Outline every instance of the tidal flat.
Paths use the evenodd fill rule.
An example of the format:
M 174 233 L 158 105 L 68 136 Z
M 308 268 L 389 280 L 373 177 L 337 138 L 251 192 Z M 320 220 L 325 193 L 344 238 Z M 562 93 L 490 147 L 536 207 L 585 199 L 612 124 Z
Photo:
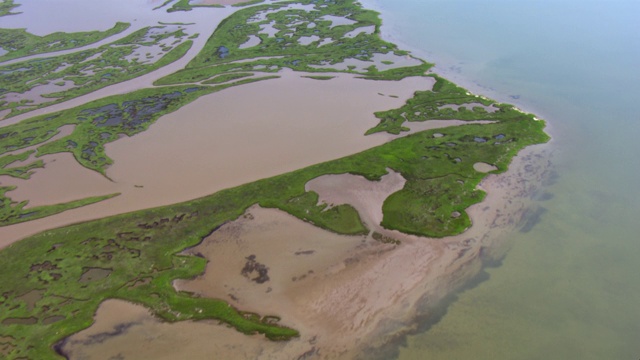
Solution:
M 518 179 L 529 176 L 539 182 L 545 175 L 544 156 L 517 155 L 523 148 L 548 141 L 542 121 L 511 106 L 477 96 L 428 71 L 432 65 L 380 39 L 378 14 L 350 0 L 250 3 L 230 14 L 208 38 L 182 55 L 183 69 L 168 75 L 161 71 L 140 76 L 156 85 L 126 93 L 131 81 L 122 83 L 119 94 L 74 106 L 43 108 L 40 115 L 0 125 L 6 175 L 0 175 L 7 205 L 2 209 L 10 219 L 15 211 L 29 212 L 29 206 L 54 206 L 65 199 L 117 192 L 121 195 L 96 204 L 30 222 L 5 226 L 0 262 L 1 274 L 13 274 L 0 284 L 4 351 L 9 358 L 51 358 L 76 351 L 73 344 L 92 344 L 69 336 L 90 327 L 99 304 L 122 304 L 108 299 L 119 299 L 144 306 L 164 322 L 219 320 L 258 341 L 247 353 L 267 347 L 293 355 L 351 357 L 382 346 L 428 309 L 477 274 L 483 262 L 504 249 L 492 235 L 519 227 L 533 185 L 523 185 Z M 212 276 L 224 277 L 235 290 L 209 292 L 195 284 Z M 186 6 L 182 1 L 167 9 L 161 6 L 152 11 L 179 13 L 230 11 L 214 7 Z M 229 274 L 207 268 L 225 250 L 239 273 Z M 217 247 L 215 239 L 240 228 L 240 249 Z M 270 305 L 254 301 L 266 283 Z M 137 327 L 115 322 L 114 337 Z M 275 231 L 272 242 L 260 235 L 265 226 Z M 304 234 L 317 234 L 313 243 L 295 241 Z M 314 260 L 287 267 L 280 265 L 306 257 Z M 22 178 L 12 164 L 26 163 Z M 331 41 L 298 41 L 311 35 Z M 260 43 L 241 48 L 253 35 Z M 291 283 L 305 287 L 303 293 L 293 290 Z M 279 256 L 278 247 L 294 257 Z M 69 177 L 83 186 L 70 186 Z M 62 128 L 71 133 L 59 137 Z

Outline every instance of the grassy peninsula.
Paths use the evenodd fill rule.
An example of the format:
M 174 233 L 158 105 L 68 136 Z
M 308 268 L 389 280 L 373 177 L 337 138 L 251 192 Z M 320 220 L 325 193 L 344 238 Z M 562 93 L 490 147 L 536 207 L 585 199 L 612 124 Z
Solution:
M 58 32 L 44 36 L 39 36 L 29 33 L 24 29 L 0 29 L 0 47 L 6 51 L 4 55 L 0 56 L 0 62 L 27 56 L 77 48 L 91 44 L 122 32 L 130 27 L 129 23 L 117 22 L 113 28 L 100 32 L 100 31 L 69 33 Z

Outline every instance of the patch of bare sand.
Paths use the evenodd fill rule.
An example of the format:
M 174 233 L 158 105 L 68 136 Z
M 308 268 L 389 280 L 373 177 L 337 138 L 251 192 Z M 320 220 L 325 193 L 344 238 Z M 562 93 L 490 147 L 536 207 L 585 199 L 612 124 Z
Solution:
M 240 338 L 224 326 L 183 323 L 167 326 L 151 318 L 133 332 L 107 339 L 99 349 L 108 349 L 129 338 L 139 338 L 144 334 L 154 333 L 148 340 L 150 348 L 179 346 L 181 356 L 195 357 L 204 352 L 214 357 L 248 359 L 312 358 L 385 358 L 385 348 L 415 328 L 414 319 L 425 319 L 436 304 L 474 277 L 481 268 L 483 261 L 501 258 L 509 247 L 507 234 L 518 228 L 535 192 L 548 174 L 548 159 L 538 146 L 522 151 L 505 174 L 488 176 L 480 186 L 489 192 L 484 202 L 467 209 L 475 226 L 463 234 L 445 239 L 429 239 L 406 235 L 393 231 L 387 233 L 403 242 L 398 246 L 381 244 L 370 240 L 340 240 L 336 235 L 320 230 L 305 229 L 298 235 L 287 233 L 288 228 L 311 226 L 278 211 L 253 208 L 248 216 L 226 226 L 222 233 L 212 235 L 191 252 L 200 252 L 211 261 L 204 275 L 192 282 L 177 282 L 177 287 L 204 295 L 224 298 L 242 309 L 281 315 L 283 323 L 301 330 L 301 338 L 281 343 L 270 342 L 259 336 Z M 255 260 L 269 267 L 270 280 L 260 285 L 239 274 L 249 255 L 255 255 Z M 204 331 L 210 340 L 203 343 L 188 342 L 182 345 L 171 339 L 177 331 L 200 339 Z M 307 240 L 307 231 L 325 233 L 321 238 Z M 114 314 L 120 323 L 128 322 L 126 314 Z M 93 351 L 91 345 L 83 348 L 67 347 L 73 351 Z M 341 188 L 346 197 L 359 198 Z M 322 197 L 334 196 L 321 189 Z M 139 351 L 136 356 L 143 359 L 147 354 Z M 231 275 L 227 278 L 220 277 L 221 271 Z M 87 330 L 71 338 L 84 337 Z M 315 253 L 294 253 L 309 250 L 319 251 Z M 322 257 L 317 263 L 312 260 L 315 255 Z M 308 274 L 301 281 L 298 274 Z
M 29 181 L 17 181 L 18 189 L 9 194 L 14 201 L 30 200 L 31 206 L 118 192 L 123 194 L 104 202 L 41 219 L 0 228 L 0 248 L 28 235 L 59 226 L 136 210 L 175 203 L 211 194 L 222 189 L 295 170 L 314 164 L 346 156 L 381 144 L 394 138 L 386 134 L 362 135 L 377 123 L 374 112 L 401 106 L 417 90 L 431 89 L 433 78 L 416 77 L 398 81 L 375 81 L 356 79 L 350 75 L 339 75 L 328 82 L 299 77 L 306 74 L 286 70 L 280 74 L 282 78 L 235 87 L 203 97 L 160 119 L 145 132 L 129 138 L 123 138 L 106 146 L 106 152 L 115 162 L 106 172 L 112 182 L 78 165 L 66 154 L 47 156 L 45 169 L 38 169 Z M 378 96 L 380 92 L 395 94 L 398 98 Z M 70 183 L 90 186 L 70 186 Z

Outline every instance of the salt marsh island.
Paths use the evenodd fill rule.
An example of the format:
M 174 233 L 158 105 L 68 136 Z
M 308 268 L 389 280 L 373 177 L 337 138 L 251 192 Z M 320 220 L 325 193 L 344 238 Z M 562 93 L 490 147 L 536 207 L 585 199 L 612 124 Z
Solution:
M 85 20 L 68 29 L 53 15 L 44 27 L 30 27 L 40 13 L 54 6 L 29 0 L 4 0 L 1 8 L 0 85 L 0 354 L 8 359 L 162 358 L 219 356 L 229 358 L 362 358 L 406 332 L 412 323 L 476 276 L 485 263 L 501 257 L 507 248 L 501 235 L 526 224 L 531 196 L 547 174 L 545 121 L 510 105 L 474 94 L 431 71 L 434 65 L 381 38 L 379 14 L 352 0 L 248 1 L 117 1 L 97 24 Z M 85 8 L 73 1 L 91 17 L 105 5 Z

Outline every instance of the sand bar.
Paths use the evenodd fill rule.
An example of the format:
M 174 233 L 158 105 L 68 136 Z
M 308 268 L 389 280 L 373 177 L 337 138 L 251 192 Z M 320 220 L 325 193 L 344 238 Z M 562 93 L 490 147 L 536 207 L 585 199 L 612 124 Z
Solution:
M 313 227 L 277 210 L 251 208 L 246 216 L 226 225 L 189 252 L 201 254 L 210 260 L 206 273 L 192 281 L 176 281 L 176 287 L 203 295 L 223 298 L 241 309 L 281 315 L 283 324 L 295 327 L 301 331 L 301 337 L 284 343 L 270 342 L 259 336 L 247 337 L 214 322 L 166 324 L 159 322 L 138 305 L 116 302 L 118 311 L 108 311 L 114 307 L 114 301 L 104 303 L 98 312 L 96 325 L 69 338 L 64 348 L 73 358 L 95 359 L 121 351 L 125 354 L 137 351 L 136 356 L 157 356 L 168 359 L 177 351 L 183 356 L 199 357 L 203 354 L 222 358 L 257 359 L 297 358 L 305 353 L 310 358 L 352 359 L 357 358 L 385 358 L 385 349 L 400 340 L 402 335 L 410 332 L 417 317 L 424 316 L 444 297 L 467 282 L 479 272 L 483 262 L 501 258 L 509 247 L 507 234 L 520 226 L 536 190 L 549 174 L 546 154 L 537 146 L 526 149 L 517 157 L 507 173 L 489 176 L 480 186 L 489 192 L 484 202 L 468 208 L 474 226 L 464 234 L 444 239 L 429 239 L 388 232 L 403 242 L 398 246 L 380 243 L 369 239 L 339 236 Z M 259 284 L 241 275 L 240 271 L 250 254 L 269 268 L 269 281 Z M 105 334 L 127 324 L 125 332 L 105 336 L 100 344 L 87 342 L 91 334 L 101 331 Z M 146 341 L 144 349 L 137 347 L 135 339 Z M 143 314 L 135 322 L 129 314 Z M 222 267 L 229 277 L 220 277 Z M 355 195 L 359 188 L 350 187 Z

